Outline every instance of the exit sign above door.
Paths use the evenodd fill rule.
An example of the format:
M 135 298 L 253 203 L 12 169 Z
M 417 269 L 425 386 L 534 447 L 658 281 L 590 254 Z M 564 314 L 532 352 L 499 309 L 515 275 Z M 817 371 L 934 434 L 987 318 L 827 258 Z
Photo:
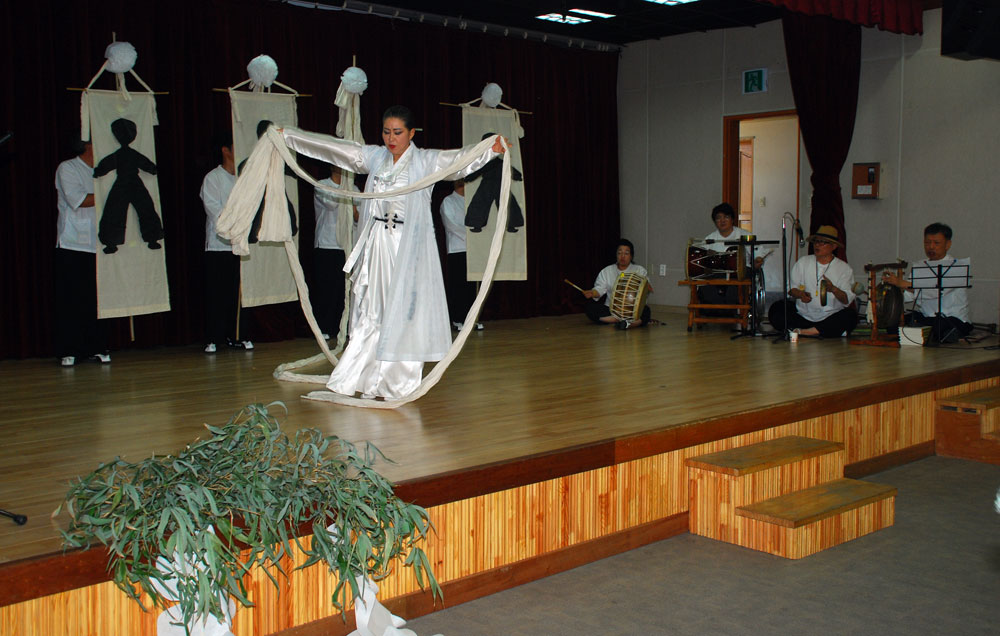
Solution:
M 743 81 L 742 93 L 747 94 L 767 92 L 767 68 L 754 69 L 743 71 L 742 77 Z

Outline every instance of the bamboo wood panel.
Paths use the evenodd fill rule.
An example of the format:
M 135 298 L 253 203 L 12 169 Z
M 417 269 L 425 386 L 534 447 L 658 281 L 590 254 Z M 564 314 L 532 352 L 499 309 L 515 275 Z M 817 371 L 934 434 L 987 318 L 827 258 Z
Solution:
M 802 435 L 844 443 L 847 464 L 874 457 L 934 439 L 933 403 L 935 398 L 1000 385 L 1000 378 L 991 378 L 879 404 L 804 420 L 591 471 L 429 508 L 437 533 L 425 547 L 440 581 L 448 581 L 499 567 L 688 510 L 687 458 L 788 435 Z M 125 636 L 151 634 L 156 615 L 144 615 L 136 605 L 109 583 L 82 588 L 0 608 L 0 634 L 11 635 L 91 634 Z M 236 616 L 236 635 L 262 634 L 336 614 L 329 601 L 335 583 L 321 564 L 292 575 L 287 592 L 279 597 L 270 590 L 270 581 L 256 590 L 259 607 L 239 609 Z M 380 598 L 387 599 L 416 590 L 408 572 L 396 572 L 380 583 Z M 847 536 L 832 529 L 814 531 L 820 535 Z M 879 513 L 885 525 L 891 525 L 891 511 Z M 811 538 L 806 543 L 827 540 Z
M 742 522 L 735 514 L 736 508 L 752 504 L 817 485 L 843 476 L 844 452 L 837 451 L 737 477 L 694 467 L 688 468 L 691 489 L 689 517 L 689 528 L 692 533 L 727 542 L 741 545 Z
M 744 522 L 744 537 L 742 546 L 791 559 L 799 559 L 890 526 L 894 524 L 895 496 L 797 528 L 788 528 L 752 519 L 741 518 Z

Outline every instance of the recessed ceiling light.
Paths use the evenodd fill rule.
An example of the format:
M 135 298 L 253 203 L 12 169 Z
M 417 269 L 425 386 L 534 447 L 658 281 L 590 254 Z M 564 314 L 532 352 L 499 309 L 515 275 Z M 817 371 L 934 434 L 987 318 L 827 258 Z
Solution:
M 598 18 L 606 19 L 615 17 L 615 14 L 604 13 L 587 9 L 579 9 L 575 8 L 569 10 L 570 13 L 574 13 Z
M 536 16 L 537 19 L 573 25 L 590 22 L 590 20 L 584 18 L 556 13 L 550 13 L 548 14 Z

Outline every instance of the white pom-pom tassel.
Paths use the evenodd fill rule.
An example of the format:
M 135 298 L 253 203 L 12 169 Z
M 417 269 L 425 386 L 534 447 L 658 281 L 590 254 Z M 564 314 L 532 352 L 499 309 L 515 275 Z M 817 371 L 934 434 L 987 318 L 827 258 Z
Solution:
M 105 68 L 110 72 L 118 74 L 125 73 L 132 69 L 137 59 L 137 52 L 133 45 L 128 42 L 120 41 L 122 42 L 114 42 L 107 47 L 105 51 L 106 64 Z
M 353 66 L 346 69 L 342 75 L 341 80 L 346 90 L 351 93 L 361 95 L 368 86 L 367 76 L 363 70 Z
M 253 86 L 265 88 L 269 88 L 275 80 L 278 74 L 278 67 L 274 59 L 267 55 L 259 55 L 249 62 L 247 70 Z
M 502 90 L 500 86 L 491 82 L 484 87 L 482 94 L 482 101 L 483 105 L 494 108 L 501 102 L 502 94 Z

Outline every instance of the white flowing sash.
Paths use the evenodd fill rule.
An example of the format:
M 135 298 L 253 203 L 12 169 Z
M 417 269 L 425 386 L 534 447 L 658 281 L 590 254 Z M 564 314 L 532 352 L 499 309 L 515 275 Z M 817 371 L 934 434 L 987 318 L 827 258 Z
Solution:
M 283 173 L 285 164 L 314 187 L 347 197 L 380 199 L 402 195 L 425 188 L 462 170 L 478 159 L 500 139 L 505 149 L 509 147 L 501 136 L 486 138 L 460 156 L 450 165 L 406 186 L 380 193 L 354 192 L 321 184 L 300 167 L 275 128 L 271 127 L 255 146 L 218 220 L 216 233 L 232 242 L 233 253 L 243 255 L 248 251 L 247 238 L 251 223 L 263 197 L 265 201 L 263 218 L 258 236 L 261 241 L 283 242 L 305 318 L 323 353 L 302 360 L 278 365 L 273 374 L 277 380 L 322 384 L 326 383 L 328 375 L 307 375 L 293 372 L 326 358 L 334 367 L 339 361 L 329 348 L 314 317 L 307 286 L 303 275 L 286 210 Z M 452 361 L 458 356 L 475 324 L 494 277 L 504 238 L 511 181 L 510 153 L 503 154 L 503 168 L 498 215 L 487 264 L 478 294 L 467 315 L 463 326 L 446 354 L 424 378 L 413 392 L 401 398 L 386 400 L 357 398 L 328 391 L 312 391 L 304 398 L 358 407 L 393 409 L 420 398 L 436 385 Z M 356 260 L 364 242 L 359 242 L 348 259 L 349 263 Z

